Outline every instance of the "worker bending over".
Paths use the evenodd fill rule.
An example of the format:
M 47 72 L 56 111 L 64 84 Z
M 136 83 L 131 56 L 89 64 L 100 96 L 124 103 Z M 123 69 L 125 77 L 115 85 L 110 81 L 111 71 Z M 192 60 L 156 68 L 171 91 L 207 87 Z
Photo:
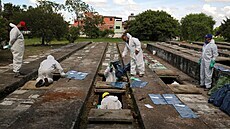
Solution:
M 122 107 L 122 105 L 120 101 L 119 101 L 117 96 L 109 95 L 109 92 L 104 92 L 102 96 L 103 100 L 102 98 L 100 109 L 121 109 Z

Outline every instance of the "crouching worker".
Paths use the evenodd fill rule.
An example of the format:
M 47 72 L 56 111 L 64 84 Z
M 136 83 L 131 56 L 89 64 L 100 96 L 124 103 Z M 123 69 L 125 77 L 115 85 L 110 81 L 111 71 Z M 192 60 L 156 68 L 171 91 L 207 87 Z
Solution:
M 48 55 L 46 60 L 42 61 L 40 64 L 40 66 L 38 72 L 38 78 L 36 80 L 36 84 L 35 86 L 37 87 L 48 86 L 52 83 L 53 83 L 53 75 L 52 71 L 53 72 L 57 69 L 62 77 L 66 76 L 65 75 L 65 74 L 62 67 L 61 66 L 54 58 L 52 55 Z
M 102 96 L 102 98 L 103 98 L 101 102 L 101 106 L 98 108 L 103 109 L 121 109 L 122 107 L 122 105 L 120 101 L 119 101 L 117 96 L 109 95 L 109 92 L 104 92 Z

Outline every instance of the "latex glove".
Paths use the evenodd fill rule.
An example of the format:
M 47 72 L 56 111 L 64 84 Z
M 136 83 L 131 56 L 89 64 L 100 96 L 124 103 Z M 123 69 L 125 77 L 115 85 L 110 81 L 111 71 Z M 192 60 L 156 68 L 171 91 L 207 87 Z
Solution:
M 209 68 L 211 69 L 214 68 L 215 62 L 215 60 L 211 60 Z
M 11 45 L 9 44 L 7 45 L 6 45 L 2 48 L 5 49 L 10 49 L 11 47 Z
M 61 74 L 60 72 L 61 77 L 66 77 L 67 76 L 63 71 Z
M 199 65 L 201 65 L 201 57 L 198 62 Z

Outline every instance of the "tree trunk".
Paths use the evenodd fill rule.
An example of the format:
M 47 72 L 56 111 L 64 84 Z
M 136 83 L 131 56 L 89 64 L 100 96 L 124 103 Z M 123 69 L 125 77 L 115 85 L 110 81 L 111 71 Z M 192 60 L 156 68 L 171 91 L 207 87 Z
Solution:
M 42 44 L 40 45 L 45 45 L 45 37 L 43 33 L 42 38 Z

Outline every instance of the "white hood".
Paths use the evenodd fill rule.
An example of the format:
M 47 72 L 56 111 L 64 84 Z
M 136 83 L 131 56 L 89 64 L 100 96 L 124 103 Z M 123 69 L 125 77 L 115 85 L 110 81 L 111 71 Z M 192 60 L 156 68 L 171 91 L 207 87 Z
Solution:
M 130 40 L 132 37 L 128 32 L 126 35 Z
M 48 55 L 47 58 L 47 60 L 55 60 L 55 59 L 52 55 Z
M 111 95 L 106 97 L 109 97 L 107 98 L 115 102 L 119 101 L 118 100 L 118 97 L 117 96 L 113 96 Z

